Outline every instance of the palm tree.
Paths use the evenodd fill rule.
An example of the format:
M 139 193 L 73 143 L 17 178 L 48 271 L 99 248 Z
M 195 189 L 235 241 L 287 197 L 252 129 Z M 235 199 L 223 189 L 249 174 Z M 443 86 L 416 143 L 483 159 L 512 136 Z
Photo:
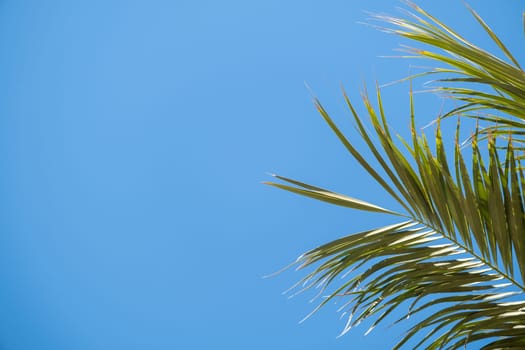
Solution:
M 351 155 L 403 210 L 395 211 L 341 194 L 276 175 L 278 181 L 267 184 L 298 194 L 344 207 L 373 212 L 398 218 L 394 224 L 355 233 L 320 246 L 301 255 L 293 265 L 310 271 L 297 285 L 300 291 L 320 286 L 326 296 L 314 311 L 336 299 L 343 299 L 347 322 L 342 333 L 371 317 L 371 330 L 395 311 L 404 313 L 398 322 L 413 314 L 421 318 L 393 348 L 398 349 L 411 340 L 416 347 L 456 349 L 481 340 L 484 349 L 525 349 L 525 177 L 522 165 L 525 136 L 525 74 L 518 62 L 484 21 L 470 8 L 471 13 L 502 52 L 504 60 L 472 44 L 446 25 L 414 4 L 408 3 L 412 10 L 405 18 L 378 16 L 388 31 L 422 44 L 431 49 L 408 49 L 413 56 L 432 60 L 443 66 L 423 73 L 437 77 L 434 81 L 436 91 L 457 101 L 457 107 L 444 114 L 437 122 L 432 142 L 421 132 L 416 130 L 412 91 L 410 92 L 411 136 L 408 140 L 392 136 L 382 102 L 380 88 L 376 89 L 376 107 L 366 92 L 362 95 L 367 117 L 361 116 L 345 93 L 344 96 L 360 136 L 375 159 L 373 163 L 363 157 L 355 145 L 336 125 L 317 99 L 315 104 L 319 112 Z M 447 153 L 439 121 L 452 116 L 459 116 L 451 153 Z M 475 127 L 466 145 L 460 143 L 460 126 L 467 120 L 475 120 Z M 369 122 L 372 132 L 366 130 Z

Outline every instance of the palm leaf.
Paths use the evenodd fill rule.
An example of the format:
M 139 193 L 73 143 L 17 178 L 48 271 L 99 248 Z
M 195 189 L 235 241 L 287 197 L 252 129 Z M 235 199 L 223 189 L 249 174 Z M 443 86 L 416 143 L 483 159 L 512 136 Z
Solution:
M 469 8 L 470 12 L 483 29 L 502 52 L 505 58 L 501 58 L 494 54 L 480 48 L 463 37 L 446 25 L 413 3 L 406 1 L 409 5 L 418 15 L 409 12 L 409 18 L 398 18 L 386 16 L 375 16 L 393 27 L 384 29 L 411 40 L 428 45 L 429 49 L 410 48 L 409 51 L 417 57 L 432 60 L 445 65 L 417 75 L 438 75 L 443 77 L 433 81 L 437 85 L 434 90 L 461 102 L 460 106 L 449 111 L 443 117 L 454 115 L 460 113 L 467 117 L 478 118 L 481 111 L 491 111 L 500 112 L 498 116 L 493 115 L 488 119 L 502 127 L 509 126 L 507 135 L 517 133 L 522 135 L 525 130 L 525 73 L 516 59 L 502 41 L 474 10 Z M 480 133 L 491 133 L 491 128 L 480 129 Z
M 409 210 L 404 213 L 398 213 L 358 200 L 283 177 L 276 177 L 290 184 L 268 183 L 289 191 L 347 207 L 405 217 L 405 222 L 350 235 L 312 250 L 302 255 L 296 262 L 300 269 L 316 266 L 301 282 L 301 292 L 316 286 L 328 294 L 319 307 L 336 298 L 347 298 L 345 311 L 348 318 L 343 334 L 369 317 L 375 318 L 372 328 L 407 301 L 414 303 L 406 314 L 424 314 L 425 310 L 440 305 L 440 311 L 423 319 L 411 329 L 395 348 L 399 348 L 418 333 L 431 331 L 421 339 L 420 345 L 432 349 L 449 344 L 452 348 L 491 336 L 493 343 L 518 341 L 525 336 L 525 329 L 518 327 L 525 314 L 525 298 L 523 281 L 525 277 L 525 256 L 523 248 L 523 228 L 525 224 L 523 213 L 524 193 L 512 141 L 508 141 L 504 162 L 500 161 L 493 137 L 489 142 L 488 155 L 489 164 L 485 165 L 476 138 L 471 145 L 472 170 L 469 171 L 457 140 L 452 164 L 447 160 L 439 125 L 435 137 L 436 151 L 432 152 L 426 137 L 417 135 L 413 125 L 411 143 L 403 139 L 404 149 L 400 148 L 394 140 L 384 120 L 380 117 L 365 94 L 364 101 L 375 135 L 367 134 L 362 119 L 345 95 L 361 135 L 387 178 L 381 177 L 375 166 L 368 162 L 339 129 L 318 101 L 316 105 L 321 114 L 352 155 L 389 194 Z M 336 277 L 350 272 L 350 276 L 332 291 L 327 290 Z M 518 297 L 524 301 L 519 304 L 505 302 L 510 298 Z M 380 148 L 372 141 L 376 138 Z
M 428 46 L 429 50 L 411 49 L 419 56 L 448 65 L 422 74 L 443 75 L 435 89 L 461 102 L 460 106 L 446 113 L 444 117 L 457 114 L 476 118 L 488 125 L 476 130 L 469 140 L 471 147 L 465 150 L 459 145 L 460 119 L 457 126 L 453 156 L 453 160 L 448 160 L 439 120 L 434 137 L 434 152 L 425 134 L 416 132 L 413 96 L 410 92 L 411 139 L 394 138 L 388 126 L 379 87 L 376 94 L 378 108 L 374 107 L 366 91 L 362 97 L 372 132 L 367 131 L 364 120 L 345 93 L 344 96 L 359 133 L 374 161 L 368 160 L 339 128 L 319 102 L 315 100 L 316 108 L 351 155 L 403 210 L 396 212 L 368 202 L 276 175 L 281 182 L 267 182 L 272 186 L 322 201 L 350 208 L 390 215 L 402 220 L 397 223 L 352 234 L 311 250 L 300 256 L 295 263 L 300 270 L 309 269 L 305 277 L 297 283 L 298 293 L 314 288 L 320 288 L 325 297 L 313 312 L 335 299 L 344 299 L 341 310 L 347 319 L 342 335 L 368 318 L 373 320 L 368 331 L 397 312 L 404 315 L 394 323 L 401 322 L 409 316 L 417 315 L 420 321 L 410 328 L 394 349 L 408 345 L 408 341 L 416 339 L 415 348 L 438 349 L 456 349 L 478 341 L 483 341 L 483 349 L 525 349 L 525 200 L 525 178 L 521 164 L 523 148 L 525 137 L 525 74 L 516 59 L 486 23 L 470 8 L 472 15 L 503 53 L 504 60 L 472 44 L 450 28 L 414 4 L 408 3 L 418 15 L 410 14 L 409 19 L 377 16 L 393 26 L 392 32 Z M 342 282 L 334 283 L 337 276 L 343 277 Z

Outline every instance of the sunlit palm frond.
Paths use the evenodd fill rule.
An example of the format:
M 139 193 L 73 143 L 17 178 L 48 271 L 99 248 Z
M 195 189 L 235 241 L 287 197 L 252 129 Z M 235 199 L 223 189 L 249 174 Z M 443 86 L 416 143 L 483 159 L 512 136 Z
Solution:
M 469 9 L 473 16 L 501 51 L 506 60 L 480 48 L 460 35 L 455 31 L 413 3 L 407 2 L 417 14 L 409 13 L 409 18 L 398 18 L 386 16 L 375 16 L 380 20 L 393 26 L 386 30 L 419 43 L 430 45 L 428 49 L 420 49 L 414 48 L 408 49 L 418 57 L 432 60 L 445 65 L 422 74 L 430 74 L 440 76 L 433 82 L 437 85 L 434 90 L 461 102 L 460 106 L 447 112 L 444 117 L 459 113 L 475 118 L 479 117 L 478 112 L 490 113 L 484 120 L 506 127 L 509 134 L 517 133 L 522 135 L 525 130 L 525 73 L 516 59 L 502 41 L 474 10 Z M 479 131 L 483 133 L 492 133 L 492 127 Z
M 276 177 L 289 184 L 275 183 L 268 184 L 299 194 L 346 207 L 396 216 L 403 219 L 400 223 L 350 235 L 319 247 L 304 254 L 296 261 L 299 268 L 315 267 L 302 281 L 305 290 L 320 286 L 327 296 L 320 305 L 324 305 L 335 298 L 345 298 L 348 321 L 343 333 L 369 317 L 375 318 L 372 328 L 404 303 L 411 302 L 411 306 L 404 310 L 406 315 L 424 315 L 418 324 L 412 328 L 395 348 L 400 347 L 415 335 L 427 331 L 418 344 L 429 349 L 454 348 L 487 337 L 493 341 L 485 349 L 498 348 L 497 344 L 511 344 L 523 346 L 525 310 L 525 256 L 524 177 L 518 166 L 512 140 L 508 141 L 504 152 L 505 158 L 500 161 L 494 137 L 488 141 L 488 164 L 484 162 L 477 141 L 473 140 L 471 151 L 472 164 L 469 169 L 456 139 L 454 161 L 447 160 L 439 126 L 436 133 L 434 153 L 425 137 L 416 135 L 412 112 L 412 141 L 402 140 L 402 147 L 394 140 L 388 127 L 382 109 L 376 110 L 365 94 L 363 98 L 374 133 L 367 133 L 363 120 L 345 95 L 359 132 L 381 169 L 367 161 L 336 125 L 320 103 L 316 101 L 317 108 L 328 124 L 359 164 L 400 204 L 404 211 L 399 213 L 372 204 L 283 177 Z M 349 274 L 331 291 L 335 277 Z M 429 316 L 423 312 L 439 305 L 441 310 Z M 378 90 L 378 102 L 381 107 L 381 97 Z
M 410 328 L 394 349 L 416 342 L 415 348 L 438 349 L 457 349 L 477 341 L 483 341 L 483 349 L 524 349 L 525 342 L 525 177 L 521 163 L 525 149 L 525 73 L 514 56 L 481 18 L 471 9 L 473 16 L 504 55 L 502 59 L 472 44 L 446 25 L 417 6 L 409 2 L 416 14 L 409 14 L 409 19 L 376 16 L 391 25 L 390 31 L 414 41 L 428 45 L 430 49 L 411 49 L 419 57 L 433 60 L 446 65 L 421 74 L 439 76 L 435 90 L 460 101 L 460 106 L 446 113 L 444 117 L 456 114 L 474 118 L 486 125 L 474 132 L 468 148 L 460 148 L 459 136 L 460 120 L 457 125 L 453 159 L 448 159 L 438 122 L 432 148 L 425 135 L 416 133 L 413 101 L 410 93 L 411 124 L 411 140 L 394 139 L 388 126 L 379 89 L 376 109 L 365 92 L 363 100 L 373 132 L 368 132 L 364 121 L 345 94 L 346 101 L 355 121 L 359 135 L 375 161 L 368 160 L 341 131 L 317 100 L 316 108 L 352 156 L 402 209 L 396 211 L 277 175 L 280 182 L 267 183 L 273 186 L 333 204 L 399 218 L 398 223 L 353 234 L 318 247 L 300 256 L 296 262 L 298 268 L 311 270 L 298 284 L 300 292 L 319 286 L 325 298 L 315 310 L 336 299 L 345 301 L 341 309 L 348 320 L 342 334 L 366 319 L 371 319 L 371 331 L 378 323 L 392 318 L 394 310 L 403 314 L 397 323 L 412 315 L 418 317 L 418 323 Z

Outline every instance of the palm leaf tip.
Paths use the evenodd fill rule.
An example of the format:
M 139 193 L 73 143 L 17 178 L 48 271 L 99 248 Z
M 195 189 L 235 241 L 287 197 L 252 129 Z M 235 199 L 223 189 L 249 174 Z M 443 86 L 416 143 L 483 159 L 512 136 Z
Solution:
M 282 189 L 294 193 L 332 204 L 349 208 L 372 212 L 384 213 L 387 214 L 398 215 L 396 212 L 383 208 L 377 205 L 372 204 L 365 201 L 344 195 L 297 181 L 276 175 L 275 177 L 293 185 L 290 185 L 273 182 L 262 182 L 264 184 Z

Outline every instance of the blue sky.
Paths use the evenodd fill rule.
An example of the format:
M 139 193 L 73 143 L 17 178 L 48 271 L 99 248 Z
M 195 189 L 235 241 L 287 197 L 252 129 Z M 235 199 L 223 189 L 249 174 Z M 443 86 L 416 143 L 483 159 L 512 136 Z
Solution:
M 336 340 L 344 324 L 331 306 L 301 325 L 297 324 L 313 307 L 304 296 L 289 300 L 280 294 L 302 276 L 290 271 L 270 279 L 261 278 L 294 260 L 300 253 L 321 243 L 389 220 L 325 205 L 261 185 L 270 171 L 330 188 L 387 206 L 390 202 L 346 154 L 313 108 L 305 82 L 340 123 L 348 120 L 339 88 L 342 83 L 355 101 L 363 84 L 385 83 L 407 76 L 409 61 L 379 57 L 394 54 L 401 40 L 358 23 L 367 20 L 366 11 L 396 13 L 397 1 L 230 1 L 28 1 L 4 0 L 0 2 L 0 223 L 1 232 L 0 257 L 0 349 L 309 349 L 319 347 L 335 349 L 385 348 L 399 338 L 402 329 L 383 327 L 364 338 L 364 327 Z M 523 53 L 520 0 L 500 2 L 470 1 L 472 5 L 515 51 Z M 459 1 L 425 1 L 418 3 L 480 44 L 488 42 Z M 384 94 L 393 127 L 402 130 L 408 125 L 406 85 L 385 88 Z M 421 96 L 417 105 L 422 124 L 436 117 L 441 101 L 436 96 Z

